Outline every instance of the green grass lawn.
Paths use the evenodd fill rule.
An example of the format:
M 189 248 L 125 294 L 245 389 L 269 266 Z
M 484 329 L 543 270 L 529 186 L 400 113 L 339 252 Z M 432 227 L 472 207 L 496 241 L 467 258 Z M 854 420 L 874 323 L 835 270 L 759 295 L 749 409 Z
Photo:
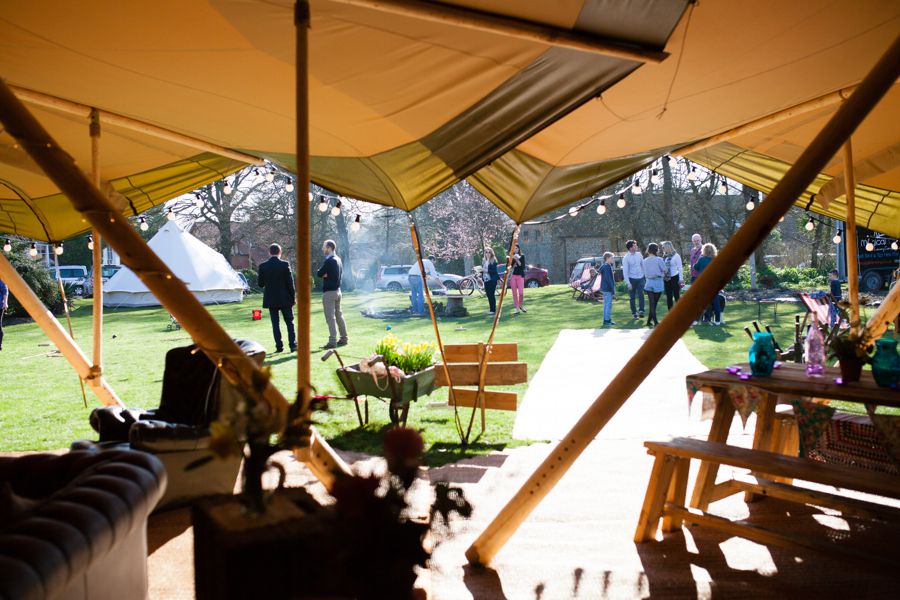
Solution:
M 83 406 L 78 379 L 65 360 L 56 354 L 36 324 L 24 323 L 8 326 L 0 359 L 0 452 L 66 448 L 72 440 L 95 437 L 88 424 L 89 411 L 99 404 L 88 390 L 88 409 Z M 190 337 L 181 330 L 165 331 L 170 318 L 163 309 L 106 310 L 104 337 L 104 371 L 110 384 L 128 406 L 150 408 L 158 405 L 165 351 L 173 347 L 190 344 Z M 520 360 L 527 361 L 530 380 L 562 328 L 594 328 L 602 322 L 601 304 L 573 301 L 568 287 L 552 286 L 526 292 L 527 314 L 517 316 L 505 309 L 495 341 L 518 341 Z M 412 405 L 408 424 L 424 432 L 427 462 L 433 465 L 514 445 L 511 435 L 515 412 L 489 411 L 486 431 L 481 436 L 478 417 L 473 428 L 473 442 L 465 449 L 460 448 L 451 408 L 441 404 L 446 402 L 446 390 L 440 390 Z M 429 319 L 374 319 L 362 317 L 359 310 L 367 307 L 396 308 L 405 303 L 404 295 L 384 292 L 373 294 L 346 294 L 343 305 L 351 342 L 341 353 L 348 364 L 368 355 L 388 329 L 405 341 L 434 341 L 434 333 Z M 745 361 L 749 341 L 741 328 L 757 317 L 756 303 L 729 303 L 725 317 L 727 326 L 697 326 L 683 336 L 690 350 L 709 367 Z M 370 399 L 370 425 L 359 429 L 352 401 L 332 401 L 331 410 L 316 417 L 320 431 L 337 447 L 373 453 L 379 451 L 381 433 L 388 423 L 387 406 Z M 272 334 L 267 316 L 261 321 L 251 321 L 251 309 L 260 307 L 261 296 L 251 296 L 241 304 L 210 307 L 210 312 L 233 336 L 256 340 L 273 350 Z M 472 316 L 440 322 L 444 343 L 485 341 L 491 325 L 485 298 L 476 296 L 465 302 Z M 321 362 L 321 351 L 314 352 L 311 377 L 319 393 L 345 393 L 334 374 L 336 359 Z M 275 384 L 289 397 L 296 393 L 294 354 L 279 354 L 267 359 L 273 368 Z M 786 345 L 793 334 L 793 317 L 798 307 L 784 304 L 778 306 L 778 321 L 772 321 L 772 306 L 763 307 L 763 319 L 774 327 L 776 338 Z M 73 315 L 74 335 L 89 356 L 91 345 L 91 302 L 81 300 Z M 315 349 L 328 339 L 318 294 L 313 303 L 311 342 Z M 613 318 L 620 328 L 640 328 L 640 323 L 630 319 L 627 296 L 615 300 Z M 508 388 L 523 395 L 527 384 Z M 461 409 L 461 417 L 467 421 L 471 409 Z

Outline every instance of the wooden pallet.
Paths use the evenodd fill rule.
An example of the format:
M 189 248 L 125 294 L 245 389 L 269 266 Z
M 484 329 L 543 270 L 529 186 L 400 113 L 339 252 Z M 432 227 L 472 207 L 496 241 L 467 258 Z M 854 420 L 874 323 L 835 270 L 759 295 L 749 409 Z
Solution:
M 472 407 L 477 405 L 483 409 L 516 411 L 518 395 L 514 392 L 485 390 L 485 386 L 504 385 L 513 385 L 527 382 L 527 363 L 518 361 L 518 348 L 516 343 L 494 343 L 489 350 L 487 345 L 482 343 L 469 344 L 449 344 L 444 346 L 447 367 L 442 363 L 435 366 L 435 385 L 439 387 L 447 387 L 452 380 L 453 390 L 450 401 L 451 405 L 462 406 Z M 482 362 L 485 352 L 488 352 L 486 363 L 482 370 Z M 447 371 L 450 377 L 448 382 Z

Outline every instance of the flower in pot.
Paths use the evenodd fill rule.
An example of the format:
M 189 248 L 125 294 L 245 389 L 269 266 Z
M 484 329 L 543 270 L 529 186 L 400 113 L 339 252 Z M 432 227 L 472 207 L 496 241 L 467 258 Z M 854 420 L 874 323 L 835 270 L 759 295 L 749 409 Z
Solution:
M 840 322 L 847 321 L 850 325 L 843 329 L 838 328 L 833 334 L 828 344 L 828 358 L 839 362 L 843 382 L 854 382 L 859 381 L 861 375 L 862 367 L 870 361 L 871 343 L 866 340 L 862 333 L 864 326 L 863 320 L 851 322 L 848 315 L 849 304 L 843 301 L 837 304 L 841 318 Z M 864 303 L 861 297 L 860 304 Z

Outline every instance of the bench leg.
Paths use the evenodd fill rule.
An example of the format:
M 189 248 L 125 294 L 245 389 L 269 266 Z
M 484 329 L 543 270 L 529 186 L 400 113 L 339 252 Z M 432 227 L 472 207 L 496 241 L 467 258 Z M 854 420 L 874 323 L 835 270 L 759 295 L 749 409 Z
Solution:
M 690 464 L 690 460 L 686 458 L 679 458 L 675 460 L 674 472 L 665 502 L 684 506 L 686 500 L 686 494 L 688 477 Z M 666 533 L 681 529 L 682 519 L 664 511 L 663 514 L 662 531 Z
M 653 539 L 661 516 L 666 496 L 670 486 L 675 463 L 674 458 L 667 455 L 657 455 L 654 463 L 640 515 L 634 538 L 635 543 L 640 543 Z
M 716 407 L 708 441 L 720 443 L 726 443 L 735 412 L 735 409 L 725 390 L 715 389 Z M 691 501 L 691 506 L 701 510 L 706 511 L 710 502 L 710 494 L 714 486 L 718 470 L 718 464 L 702 461 L 700 466 Z

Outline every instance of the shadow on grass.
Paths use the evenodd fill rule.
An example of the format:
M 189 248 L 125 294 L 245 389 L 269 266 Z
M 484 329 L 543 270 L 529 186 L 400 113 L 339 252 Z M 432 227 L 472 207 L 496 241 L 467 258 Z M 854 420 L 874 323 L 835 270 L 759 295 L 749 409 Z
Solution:
M 734 336 L 724 327 L 701 323 L 693 327 L 694 332 L 699 339 L 714 341 L 724 341 Z
M 482 443 L 477 441 L 466 446 L 444 442 L 435 443 L 425 449 L 423 456 L 423 463 L 429 467 L 438 467 L 467 458 L 478 457 L 477 462 L 478 466 L 484 467 L 501 465 L 505 460 L 506 456 L 484 456 L 494 452 L 505 450 L 510 445 L 506 443 Z M 384 433 L 392 427 L 388 424 L 382 423 L 370 423 L 362 427 L 357 427 L 329 438 L 329 443 L 337 449 L 357 451 L 372 455 L 382 455 L 382 450 Z

